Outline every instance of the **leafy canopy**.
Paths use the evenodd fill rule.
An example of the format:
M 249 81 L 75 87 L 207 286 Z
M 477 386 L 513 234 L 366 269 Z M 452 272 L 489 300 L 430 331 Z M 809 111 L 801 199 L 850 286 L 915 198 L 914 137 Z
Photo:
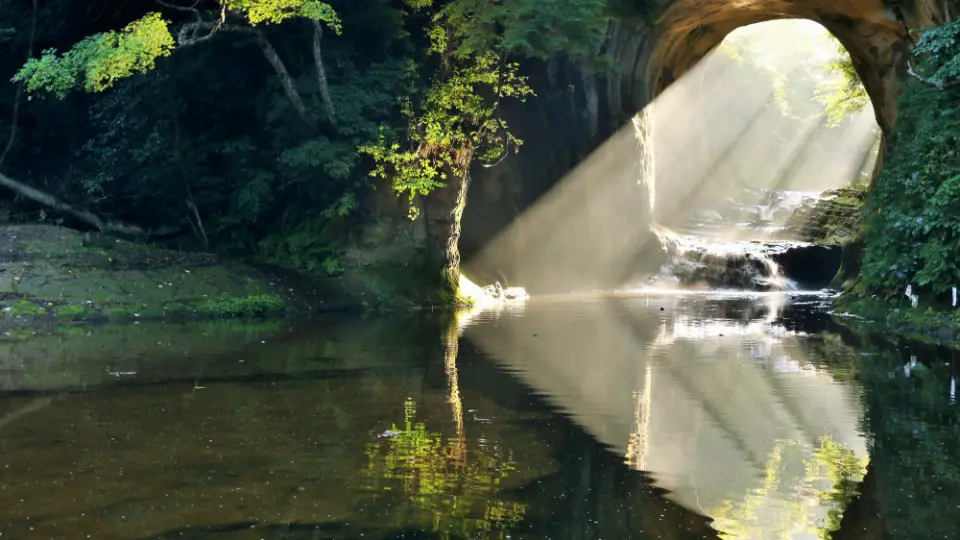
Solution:
M 509 143 L 518 146 L 523 143 L 510 133 L 506 124 L 495 115 L 500 97 L 523 97 L 532 94 L 525 78 L 518 75 L 516 62 L 501 65 L 495 54 L 488 53 L 473 59 L 465 65 L 452 65 L 445 79 L 435 81 L 422 95 L 422 101 L 417 107 L 410 98 L 404 100 L 402 111 L 408 123 L 406 141 L 389 140 L 383 135 L 376 144 L 360 146 L 360 151 L 371 156 L 376 164 L 370 175 L 390 180 L 395 191 L 408 194 L 412 202 L 417 195 L 425 195 L 433 190 L 444 186 L 449 174 L 460 176 L 465 174 L 477 149 L 481 149 L 481 158 L 494 159 Z M 492 102 L 481 96 L 481 87 L 496 88 L 496 101 Z M 434 51 L 440 54 L 446 49 L 440 38 L 434 40 Z
M 299 17 L 324 22 L 339 33 L 341 26 L 341 22 L 335 10 L 329 4 L 316 0 L 226 0 L 225 5 L 227 9 L 240 11 L 244 13 L 252 25 L 263 23 L 279 24 L 291 18 Z
M 593 60 L 597 58 L 608 21 L 606 0 L 504 0 L 500 2 L 485 0 L 457 0 L 442 8 L 437 20 L 448 28 L 456 42 L 453 54 L 462 59 L 496 49 L 511 55 L 535 58 L 547 58 L 552 54 L 561 52 L 577 60 Z
M 153 68 L 157 59 L 170 54 L 174 46 L 174 40 L 160 14 L 154 12 L 130 24 L 119 32 L 106 32 L 92 35 L 78 43 L 66 53 L 58 55 L 55 49 L 45 50 L 40 58 L 31 58 L 13 77 L 14 82 L 22 82 L 29 92 L 44 90 L 51 92 L 62 98 L 79 84 L 86 92 L 98 92 L 111 87 L 119 80 L 137 73 L 143 73 Z
M 13 77 L 14 82 L 23 82 L 28 92 L 49 91 L 61 99 L 78 86 L 88 92 L 99 92 L 113 87 L 118 80 L 153 69 L 158 58 L 170 55 L 175 46 L 174 38 L 160 13 L 152 12 L 125 27 L 121 32 L 107 32 L 95 34 L 85 38 L 61 55 L 54 49 L 46 49 L 40 58 L 31 58 Z M 337 33 L 341 32 L 341 22 L 336 12 L 329 4 L 316 0 L 225 0 L 223 8 L 242 12 L 251 25 L 266 23 L 276 24 L 297 17 L 323 22 Z

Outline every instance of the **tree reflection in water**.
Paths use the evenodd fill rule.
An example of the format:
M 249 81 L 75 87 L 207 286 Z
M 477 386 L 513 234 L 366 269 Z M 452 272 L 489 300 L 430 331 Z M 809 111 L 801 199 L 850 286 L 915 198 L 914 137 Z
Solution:
M 502 498 L 501 481 L 516 468 L 508 452 L 495 442 L 487 441 L 477 445 L 468 453 L 468 440 L 465 434 L 457 371 L 458 334 L 456 324 L 445 335 L 445 371 L 448 383 L 448 398 L 451 405 L 455 434 L 452 438 L 428 429 L 426 425 L 416 419 L 416 403 L 409 397 L 404 404 L 404 417 L 402 425 L 394 424 L 375 441 L 368 444 L 365 452 L 368 462 L 364 473 L 371 489 L 400 497 L 401 501 L 394 516 L 397 526 L 407 525 L 411 520 L 411 509 L 416 515 L 412 521 L 429 524 L 429 529 L 443 538 L 460 537 L 491 539 L 506 539 L 508 530 L 522 521 L 527 505 Z
M 858 484 L 865 474 L 868 460 L 857 457 L 855 453 L 827 437 L 822 437 L 812 450 L 794 441 L 779 441 L 766 462 L 765 474 L 760 486 L 748 492 L 741 501 L 726 500 L 721 506 L 708 512 L 714 519 L 714 525 L 724 538 L 755 539 L 793 538 L 798 533 L 827 540 L 840 528 L 843 511 L 858 493 Z M 801 458 L 804 468 L 802 476 L 789 485 L 791 474 L 789 464 L 797 459 L 788 459 L 787 454 L 797 452 L 807 455 Z M 776 499 L 779 507 L 774 513 L 776 524 L 762 518 L 771 515 L 770 508 L 764 508 Z M 791 498 L 774 498 L 773 492 L 793 492 Z M 822 514 L 815 509 L 823 509 Z

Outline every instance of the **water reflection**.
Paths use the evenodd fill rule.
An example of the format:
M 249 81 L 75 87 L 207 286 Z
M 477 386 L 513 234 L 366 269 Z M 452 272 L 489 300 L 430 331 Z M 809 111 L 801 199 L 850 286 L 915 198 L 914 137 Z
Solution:
M 704 295 L 643 296 L 547 305 L 529 304 L 522 317 L 476 317 L 464 331 L 465 336 L 572 417 L 590 433 L 626 459 L 630 467 L 650 473 L 656 485 L 668 490 L 667 498 L 711 518 L 723 536 L 742 538 L 824 538 L 839 527 L 839 515 L 854 493 L 850 488 L 862 479 L 867 462 L 867 446 L 858 426 L 863 415 L 854 384 L 838 380 L 819 366 L 808 339 L 769 323 L 780 313 L 782 298 L 770 297 L 773 305 L 759 307 L 755 300 L 723 300 Z
M 334 317 L 261 327 L 210 325 L 154 325 L 63 328 L 37 338 L 0 341 L 0 529 L 3 539 L 380 539 L 447 538 L 540 540 L 770 538 L 899 539 L 960 537 L 956 490 L 960 477 L 960 438 L 953 358 L 938 350 L 855 344 L 823 330 L 829 322 L 819 311 L 795 307 L 806 302 L 687 294 L 531 303 L 499 312 L 472 313 L 459 322 L 422 316 Z

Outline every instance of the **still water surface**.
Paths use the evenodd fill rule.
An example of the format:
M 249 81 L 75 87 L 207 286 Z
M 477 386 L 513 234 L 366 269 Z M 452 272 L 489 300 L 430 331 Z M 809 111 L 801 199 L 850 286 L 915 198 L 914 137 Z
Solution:
M 956 374 L 951 352 L 915 346 L 896 348 L 843 336 L 813 297 L 690 295 L 534 300 L 525 307 L 464 314 L 454 321 L 426 315 L 346 316 L 254 324 L 149 324 L 62 328 L 46 335 L 0 342 L 0 539 L 442 539 L 673 539 L 960 538 L 960 430 L 955 399 Z

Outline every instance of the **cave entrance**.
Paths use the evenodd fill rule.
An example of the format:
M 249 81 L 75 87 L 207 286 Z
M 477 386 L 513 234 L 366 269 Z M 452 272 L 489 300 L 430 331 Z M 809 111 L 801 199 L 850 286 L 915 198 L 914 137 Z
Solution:
M 551 187 L 467 261 L 464 272 L 480 281 L 523 285 L 534 294 L 594 291 L 635 287 L 663 267 L 664 233 L 708 238 L 694 249 L 709 254 L 708 265 L 742 257 L 741 244 L 713 259 L 721 242 L 746 242 L 770 239 L 804 198 L 828 189 L 870 182 L 883 129 L 890 116 L 871 104 L 869 96 L 878 94 L 880 77 L 874 77 L 873 91 L 860 85 L 857 74 L 863 71 L 863 54 L 852 60 L 826 28 L 810 20 L 792 19 L 743 24 L 715 39 L 707 54 L 696 57 L 696 45 L 681 50 L 669 33 L 647 51 L 648 63 L 634 60 L 635 78 L 646 81 L 648 95 L 654 95 L 629 120 Z
M 873 106 L 846 50 L 828 30 L 814 21 L 784 19 L 753 24 L 733 30 L 714 50 L 657 96 L 647 120 L 653 124 L 645 135 L 653 144 L 652 219 L 663 226 L 720 235 L 727 239 L 765 240 L 783 230 L 792 211 L 805 200 L 826 190 L 868 184 L 877 161 L 881 135 Z

